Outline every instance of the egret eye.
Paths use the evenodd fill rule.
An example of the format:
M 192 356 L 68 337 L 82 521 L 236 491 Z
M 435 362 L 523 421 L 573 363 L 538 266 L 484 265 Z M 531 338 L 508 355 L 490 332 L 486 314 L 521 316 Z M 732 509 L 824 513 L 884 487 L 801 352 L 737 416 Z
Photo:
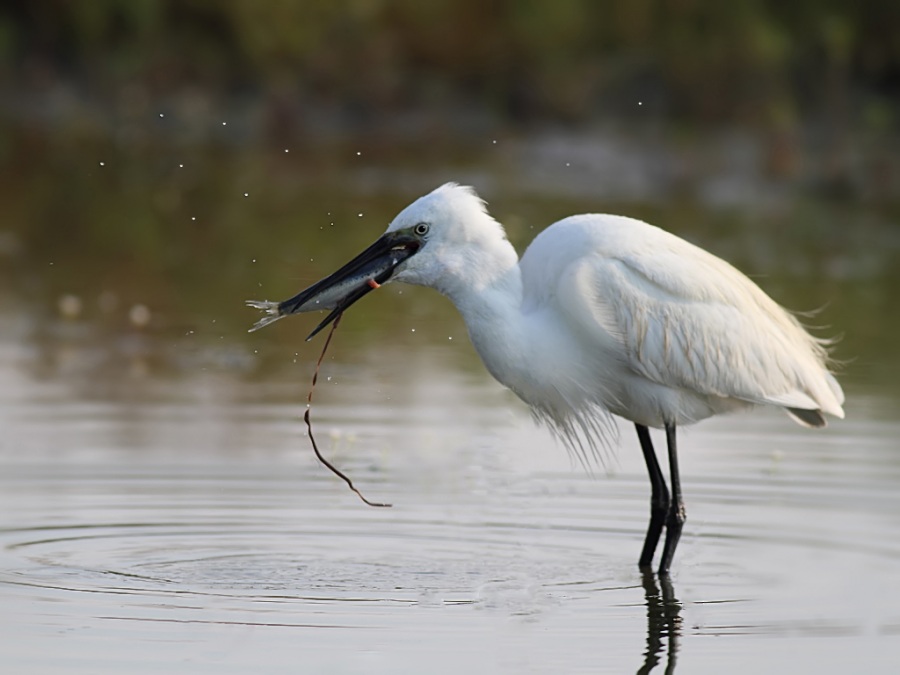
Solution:
M 414 233 L 418 236 L 423 236 L 427 234 L 429 230 L 429 225 L 424 222 L 419 222 L 413 229 Z

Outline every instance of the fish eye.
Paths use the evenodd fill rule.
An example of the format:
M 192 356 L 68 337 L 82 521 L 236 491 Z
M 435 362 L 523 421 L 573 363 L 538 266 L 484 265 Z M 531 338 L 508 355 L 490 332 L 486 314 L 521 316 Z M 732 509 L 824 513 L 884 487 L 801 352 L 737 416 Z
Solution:
M 413 232 L 418 236 L 423 236 L 427 234 L 429 230 L 429 226 L 428 223 L 420 222 L 413 228 Z

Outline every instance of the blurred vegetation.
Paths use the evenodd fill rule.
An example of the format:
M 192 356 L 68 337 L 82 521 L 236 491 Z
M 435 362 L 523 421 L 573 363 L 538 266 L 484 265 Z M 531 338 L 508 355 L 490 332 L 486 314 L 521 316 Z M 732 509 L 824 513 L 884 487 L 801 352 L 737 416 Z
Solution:
M 648 113 L 695 124 L 736 123 L 783 129 L 809 113 L 830 126 L 853 123 L 896 127 L 896 102 L 900 86 L 900 4 L 893 0 L 625 0 L 614 2 L 591 0 L 343 0 L 88 0 L 6 0 L 0 10 L 0 55 L 4 78 L 22 87 L 41 87 L 56 79 L 80 82 L 91 95 L 116 97 L 125 86 L 140 84 L 151 98 L 191 86 L 232 95 L 262 95 L 284 124 L 298 123 L 307 102 L 333 103 L 345 114 L 365 118 L 408 108 L 478 107 L 505 120 L 583 122 L 599 116 L 634 114 L 637 100 Z
M 239 301 L 248 297 L 284 298 L 330 270 L 371 239 L 407 201 L 449 179 L 475 184 L 521 249 L 542 226 L 577 211 L 611 211 L 642 217 L 712 249 L 751 273 L 768 275 L 766 287 L 787 305 L 803 310 L 831 298 L 837 315 L 825 319 L 849 331 L 845 354 L 893 355 L 900 263 L 900 3 L 895 0 L 732 0 L 547 0 L 268 0 L 5 0 L 0 11 L 0 302 L 7 291 L 36 322 L 59 322 L 59 298 L 81 297 L 83 318 L 117 332 L 139 329 L 183 342 L 235 345 L 255 318 Z M 390 293 L 379 303 L 360 304 L 353 321 L 405 341 L 422 339 L 432 324 L 441 339 L 462 328 L 442 301 L 398 302 L 392 315 Z M 127 309 L 137 304 L 151 308 L 153 320 L 146 329 L 130 326 Z M 253 334 L 247 345 L 298 338 L 286 330 Z M 383 317 L 407 316 L 399 329 Z

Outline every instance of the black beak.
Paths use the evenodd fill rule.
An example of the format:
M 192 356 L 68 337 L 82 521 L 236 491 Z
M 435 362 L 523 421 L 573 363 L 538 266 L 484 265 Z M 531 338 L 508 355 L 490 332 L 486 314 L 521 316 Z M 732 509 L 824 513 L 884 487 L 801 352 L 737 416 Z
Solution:
M 390 279 L 399 265 L 419 250 L 421 242 L 407 233 L 391 232 L 384 235 L 361 253 L 335 272 L 292 297 L 279 303 L 248 301 L 249 305 L 266 311 L 270 314 L 257 322 L 251 330 L 255 330 L 289 314 L 327 309 L 331 311 L 305 339 L 309 340 L 335 320 L 340 314 L 365 295 Z

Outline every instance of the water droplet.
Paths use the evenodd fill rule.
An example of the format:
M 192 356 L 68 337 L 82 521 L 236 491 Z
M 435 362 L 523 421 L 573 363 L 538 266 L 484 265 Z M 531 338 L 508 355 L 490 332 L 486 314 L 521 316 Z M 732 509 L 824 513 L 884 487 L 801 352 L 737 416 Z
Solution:
M 290 152 L 289 151 L 289 149 L 285 148 L 284 151 L 286 153 Z
M 129 318 L 132 324 L 133 325 L 139 328 L 145 327 L 149 324 L 151 317 L 151 312 L 144 304 L 137 304 L 132 306 L 129 312 Z
M 182 164 L 181 162 L 179 165 L 179 168 L 183 168 L 184 166 L 183 162 Z
M 247 197 L 249 197 L 249 193 L 245 192 L 244 195 L 245 199 Z
M 227 124 L 228 123 L 223 121 L 222 124 L 222 126 L 226 126 Z
M 164 114 L 163 113 L 159 113 L 159 117 L 162 118 L 164 118 Z
M 196 221 L 196 217 L 191 217 L 192 222 L 193 221 Z
M 67 294 L 60 297 L 58 301 L 58 309 L 60 314 L 67 319 L 74 319 L 78 317 L 82 310 L 82 301 L 79 296 L 72 294 Z
M 100 167 L 105 166 L 105 162 L 101 161 L 100 160 L 99 165 L 102 166 Z
M 363 213 L 361 211 L 359 214 L 358 212 L 358 217 L 363 217 Z
M 361 156 L 361 152 L 359 151 L 357 151 L 356 155 L 359 156 Z

